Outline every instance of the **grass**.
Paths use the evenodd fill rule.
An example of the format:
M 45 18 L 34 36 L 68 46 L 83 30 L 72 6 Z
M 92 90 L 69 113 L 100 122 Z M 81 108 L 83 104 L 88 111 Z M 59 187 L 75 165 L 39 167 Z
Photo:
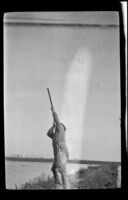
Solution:
M 17 189 L 26 190 L 35 190 L 50 189 L 55 189 L 55 184 L 53 176 L 52 178 L 48 177 L 50 176 L 46 177 L 43 175 L 41 176 L 33 179 L 33 180 L 26 183 L 20 186 L 19 189 L 17 186 Z
M 103 189 L 107 188 L 108 189 L 113 188 L 117 188 L 117 175 L 118 171 L 117 170 L 117 166 L 112 165 L 106 166 L 108 165 L 104 165 L 96 168 L 89 167 L 86 171 L 85 169 L 80 169 L 77 173 L 77 178 L 80 179 L 80 180 L 77 185 L 77 188 L 80 189 Z
M 118 175 L 117 167 L 119 167 L 115 164 L 111 164 L 107 165 L 102 165 L 98 167 L 90 167 L 87 169 L 81 169 L 72 176 L 69 176 L 71 189 L 108 189 L 117 188 L 117 173 Z M 43 175 L 39 177 L 38 177 L 33 180 L 26 183 L 19 187 L 19 189 L 16 185 L 16 189 L 25 190 L 34 190 L 51 189 L 55 189 L 55 183 L 53 177 L 52 178 L 48 177 L 46 177 Z

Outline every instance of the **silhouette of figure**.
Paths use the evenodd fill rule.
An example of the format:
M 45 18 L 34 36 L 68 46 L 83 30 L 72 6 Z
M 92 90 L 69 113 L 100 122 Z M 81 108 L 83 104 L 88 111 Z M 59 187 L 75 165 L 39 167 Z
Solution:
M 49 130 L 47 134 L 52 140 L 53 149 L 54 157 L 53 165 L 51 169 L 53 173 L 54 176 L 56 189 L 69 189 L 70 187 L 67 172 L 66 167 L 67 161 L 68 163 L 69 153 L 66 144 L 65 136 L 66 128 L 63 124 L 59 121 L 57 113 L 56 114 L 53 108 L 51 108 L 53 115 L 54 122 L 52 127 Z

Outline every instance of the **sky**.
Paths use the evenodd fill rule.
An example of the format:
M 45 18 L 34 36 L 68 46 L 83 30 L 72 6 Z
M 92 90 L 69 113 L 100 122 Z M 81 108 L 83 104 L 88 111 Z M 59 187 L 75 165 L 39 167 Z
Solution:
M 5 124 L 5 151 L 6 155 L 38 156 L 49 158 L 53 157 L 53 153 L 51 140 L 47 136 L 47 131 L 52 125 L 53 121 L 47 91 L 47 87 L 49 87 L 55 109 L 61 121 L 65 124 L 67 129 L 66 134 L 66 139 L 69 150 L 70 158 L 107 161 L 120 161 L 121 148 L 120 141 L 120 71 L 119 40 L 119 26 L 105 27 L 97 27 L 53 26 L 40 25 L 42 26 L 5 24 L 4 27 L 4 87 L 5 97 L 4 102 Z M 12 19 L 13 22 L 18 19 L 24 21 L 43 21 L 47 20 L 51 21 L 55 20 L 85 23 L 100 24 L 114 24 L 118 25 L 118 14 L 115 12 L 91 12 L 65 13 L 61 12 L 57 13 L 11 13 L 6 15 L 4 19 Z

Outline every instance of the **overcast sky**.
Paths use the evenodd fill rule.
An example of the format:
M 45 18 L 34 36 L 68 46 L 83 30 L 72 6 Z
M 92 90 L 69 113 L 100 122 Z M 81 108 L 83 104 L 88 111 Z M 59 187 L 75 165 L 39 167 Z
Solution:
M 18 154 L 23 155 L 30 155 L 48 157 L 53 157 L 51 140 L 45 135 L 52 124 L 52 117 L 46 87 L 50 88 L 51 94 L 56 111 L 60 119 L 67 127 L 66 139 L 69 148 L 70 158 L 95 160 L 120 161 L 120 113 L 120 73 L 119 38 L 119 27 L 91 27 L 49 26 L 35 26 L 6 24 L 4 30 L 4 42 L 5 96 L 5 147 L 6 155 Z M 72 13 L 11 13 L 5 16 L 5 19 L 13 18 L 14 21 L 19 18 L 24 20 L 42 20 L 49 19 L 51 22 L 53 19 L 85 23 L 113 24 L 118 25 L 118 14 L 114 12 L 76 13 Z

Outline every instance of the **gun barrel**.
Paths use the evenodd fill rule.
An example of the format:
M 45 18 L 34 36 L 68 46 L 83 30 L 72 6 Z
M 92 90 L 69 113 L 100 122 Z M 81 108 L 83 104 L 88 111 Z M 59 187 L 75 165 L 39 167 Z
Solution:
M 52 109 L 53 107 L 53 105 L 51 97 L 49 88 L 47 88 L 48 93 L 51 105 Z

